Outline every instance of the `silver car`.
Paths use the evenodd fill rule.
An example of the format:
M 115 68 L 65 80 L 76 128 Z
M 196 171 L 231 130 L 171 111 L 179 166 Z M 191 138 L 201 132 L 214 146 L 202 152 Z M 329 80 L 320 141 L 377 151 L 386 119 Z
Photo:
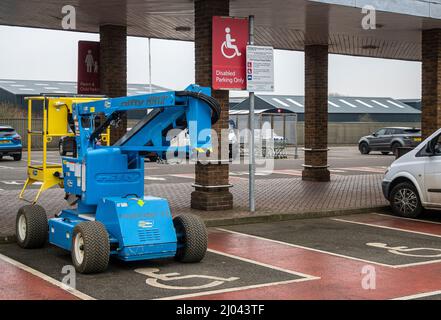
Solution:
M 362 137 L 359 141 L 359 150 L 361 154 L 368 154 L 372 151 L 379 151 L 385 155 L 391 152 L 396 154 L 399 147 L 406 147 L 415 148 L 421 141 L 421 130 L 417 128 L 403 127 L 390 127 L 388 128 L 382 128 L 370 135 Z

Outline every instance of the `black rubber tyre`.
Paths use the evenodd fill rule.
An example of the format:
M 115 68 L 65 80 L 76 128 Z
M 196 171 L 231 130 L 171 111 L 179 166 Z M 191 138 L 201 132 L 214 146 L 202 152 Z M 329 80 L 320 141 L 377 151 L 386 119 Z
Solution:
M 191 263 L 200 262 L 204 257 L 206 253 L 208 244 L 208 237 L 205 225 L 201 218 L 197 216 L 189 214 L 186 214 L 175 217 L 173 220 L 174 225 L 178 239 L 178 248 L 175 257 L 176 260 L 182 262 Z
M 370 153 L 370 149 L 367 143 L 365 142 L 363 142 L 359 144 L 359 150 L 361 154 L 366 155 Z
M 395 186 L 391 191 L 389 200 L 394 214 L 400 216 L 408 218 L 417 218 L 421 214 L 423 210 L 420 198 L 417 191 L 415 187 L 412 183 L 408 182 L 403 182 Z
M 402 145 L 400 143 L 396 142 L 394 143 L 393 143 L 391 147 L 392 152 L 396 157 L 398 154 L 398 148 L 402 147 Z
M 384 155 L 388 155 L 390 153 L 388 152 L 380 152 Z
M 40 248 L 44 246 L 47 240 L 48 234 L 48 221 L 45 210 L 41 206 L 37 205 L 25 205 L 19 209 L 16 218 L 16 236 L 18 245 L 23 248 L 29 249 L 36 248 Z
M 105 271 L 108 266 L 110 254 L 110 246 L 108 232 L 102 223 L 95 221 L 89 221 L 85 222 L 82 222 L 75 226 L 73 233 L 71 253 L 72 261 L 77 271 L 84 274 L 97 273 Z
M 14 161 L 20 161 L 22 158 L 22 153 L 18 154 L 14 154 L 13 157 Z

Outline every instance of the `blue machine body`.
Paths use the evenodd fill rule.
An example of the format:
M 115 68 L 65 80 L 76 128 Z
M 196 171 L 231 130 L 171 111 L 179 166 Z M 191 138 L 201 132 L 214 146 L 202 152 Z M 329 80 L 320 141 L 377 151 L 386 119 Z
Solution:
M 71 251 L 73 230 L 77 224 L 86 221 L 99 221 L 105 226 L 109 234 L 111 254 L 125 261 L 131 261 L 169 257 L 173 257 L 177 249 L 177 239 L 168 200 L 144 195 L 144 153 L 149 152 L 191 152 L 211 149 L 211 111 L 208 104 L 193 95 L 178 95 L 174 92 L 159 93 L 95 101 L 73 105 L 73 115 L 77 144 L 77 158 L 63 156 L 62 161 L 64 185 L 66 196 L 74 199 L 72 207 L 61 211 L 55 218 L 49 219 L 49 239 L 50 243 Z M 95 117 L 102 116 L 111 121 L 120 111 L 154 109 L 148 116 L 111 147 L 101 146 L 98 140 L 95 125 Z M 190 143 L 189 147 L 171 147 L 164 134 L 171 129 L 180 129 L 181 123 L 185 123 L 189 131 Z M 193 85 L 184 92 L 202 93 L 207 96 L 211 94 L 210 89 Z

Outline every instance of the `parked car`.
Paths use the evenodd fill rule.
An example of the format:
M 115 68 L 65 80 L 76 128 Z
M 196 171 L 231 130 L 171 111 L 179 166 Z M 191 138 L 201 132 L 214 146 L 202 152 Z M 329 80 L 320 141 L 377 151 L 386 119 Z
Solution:
M 10 126 L 0 125 L 0 160 L 5 156 L 11 156 L 16 161 L 20 161 L 22 157 L 22 143 L 21 136 L 16 132 L 14 128 Z
M 414 218 L 421 214 L 424 208 L 429 209 L 441 209 L 441 128 L 433 134 L 413 150 L 407 153 L 393 162 L 387 170 L 382 184 L 383 194 L 389 201 L 394 213 L 405 217 Z
M 385 155 L 391 153 L 396 154 L 399 147 L 408 147 L 415 148 L 421 141 L 421 130 L 417 128 L 399 127 L 391 127 L 389 128 L 382 128 L 368 136 L 362 137 L 359 141 L 359 150 L 361 154 L 368 154 L 372 151 L 379 151 Z

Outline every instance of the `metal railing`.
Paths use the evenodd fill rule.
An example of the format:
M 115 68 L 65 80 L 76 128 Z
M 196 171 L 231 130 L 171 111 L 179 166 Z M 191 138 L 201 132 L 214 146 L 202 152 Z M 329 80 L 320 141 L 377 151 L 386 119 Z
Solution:
M 9 125 L 13 127 L 22 138 L 23 149 L 27 148 L 28 144 L 28 136 L 27 132 L 28 124 L 28 119 L 24 118 L 19 118 L 15 119 L 0 119 L 0 125 Z M 41 131 L 43 127 L 43 118 L 32 118 L 31 123 L 32 130 L 36 132 Z M 34 150 L 42 150 L 43 146 L 43 140 L 41 135 L 39 136 L 32 136 L 32 145 Z M 59 137 L 54 137 L 50 143 L 48 143 L 48 149 L 58 149 Z

